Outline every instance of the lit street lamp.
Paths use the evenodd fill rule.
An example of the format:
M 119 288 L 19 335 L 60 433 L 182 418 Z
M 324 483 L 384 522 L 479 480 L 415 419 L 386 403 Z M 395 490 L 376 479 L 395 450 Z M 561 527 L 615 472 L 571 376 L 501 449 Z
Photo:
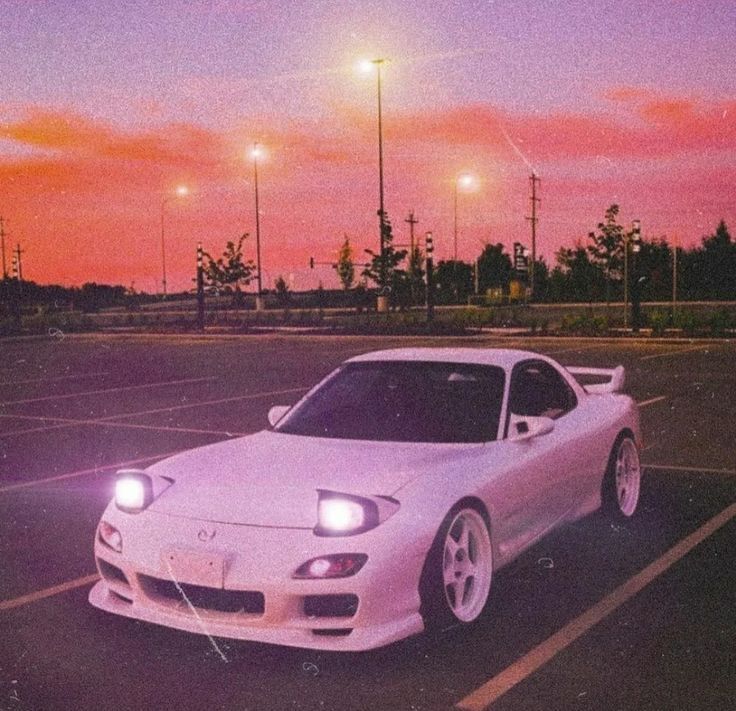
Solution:
M 264 306 L 262 294 L 262 278 L 260 238 L 259 192 L 258 189 L 258 159 L 264 154 L 258 143 L 254 143 L 251 153 L 253 159 L 254 173 L 255 207 L 256 227 L 256 241 L 257 263 L 257 287 L 256 308 L 257 312 L 263 310 Z
M 456 263 L 458 259 L 458 194 L 460 187 L 464 191 L 468 191 L 475 187 L 475 178 L 470 174 L 466 173 L 457 174 L 454 184 L 454 249 L 453 258 Z
M 163 297 L 165 298 L 167 294 L 166 259 L 165 248 L 165 205 L 172 199 L 178 197 L 185 197 L 190 193 L 186 186 L 182 185 L 177 187 L 174 194 L 164 196 L 161 202 L 161 241 L 162 263 L 162 287 Z

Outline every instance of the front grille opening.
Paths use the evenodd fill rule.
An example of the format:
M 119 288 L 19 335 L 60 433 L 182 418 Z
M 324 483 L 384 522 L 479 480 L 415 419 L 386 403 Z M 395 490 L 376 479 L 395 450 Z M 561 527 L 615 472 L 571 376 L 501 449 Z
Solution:
M 173 581 L 160 579 L 144 575 L 139 575 L 139 581 L 145 593 L 153 599 L 165 600 L 187 604 L 179 588 L 192 606 L 199 609 L 230 613 L 257 614 L 263 614 L 265 607 L 265 599 L 263 593 L 258 591 L 235 591 L 183 583 L 178 586 Z
M 103 560 L 98 558 L 97 562 L 101 575 L 108 581 L 122 583 L 129 586 L 129 582 L 121 569 Z
M 323 636 L 340 637 L 349 635 L 353 631 L 352 628 L 335 628 L 333 629 L 313 629 L 312 632 L 314 635 Z
M 356 614 L 359 601 L 357 595 L 351 594 L 331 594 L 329 595 L 315 595 L 305 596 L 304 601 L 304 613 L 309 617 L 352 617 Z

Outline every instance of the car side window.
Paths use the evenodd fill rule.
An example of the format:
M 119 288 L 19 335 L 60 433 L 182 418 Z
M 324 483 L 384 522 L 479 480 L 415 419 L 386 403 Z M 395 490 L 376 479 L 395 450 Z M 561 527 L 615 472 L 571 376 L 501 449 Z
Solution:
M 511 413 L 521 416 L 548 417 L 555 419 L 572 410 L 577 405 L 577 399 L 573 390 L 560 374 L 550 365 L 542 361 L 531 361 L 516 368 L 512 378 L 509 399 L 509 408 Z

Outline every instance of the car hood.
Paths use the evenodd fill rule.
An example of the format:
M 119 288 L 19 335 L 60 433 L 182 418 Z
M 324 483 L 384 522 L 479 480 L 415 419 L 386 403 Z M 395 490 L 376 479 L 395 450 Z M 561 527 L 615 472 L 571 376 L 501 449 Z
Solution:
M 441 465 L 444 459 L 483 446 L 478 444 L 439 444 L 343 440 L 307 437 L 264 431 L 256 434 L 191 450 L 162 461 L 148 468 L 150 474 L 167 477 L 175 481 L 148 508 L 152 512 L 218 522 L 275 527 L 311 528 L 316 524 L 317 490 L 322 489 L 360 495 L 392 495 L 415 478 Z

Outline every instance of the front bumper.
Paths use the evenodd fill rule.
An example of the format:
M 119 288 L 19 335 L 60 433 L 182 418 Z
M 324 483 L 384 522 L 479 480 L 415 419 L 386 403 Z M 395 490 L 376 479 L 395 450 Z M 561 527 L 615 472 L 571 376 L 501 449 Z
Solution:
M 127 515 L 108 510 L 104 518 L 121 530 L 123 537 L 123 554 L 117 553 L 96 539 L 95 555 L 101 579 L 89 592 L 90 604 L 109 612 L 186 631 L 215 636 L 325 650 L 359 651 L 380 647 L 424 630 L 419 608 L 418 582 L 424 557 L 422 553 L 408 554 L 405 547 L 385 546 L 386 535 L 377 536 L 378 529 L 359 536 L 343 538 L 320 538 L 303 529 L 276 529 L 228 524 L 213 524 L 150 513 L 139 514 L 134 526 Z M 291 579 L 292 573 L 308 559 L 330 553 L 360 552 L 369 555 L 365 566 L 355 576 L 328 580 Z M 216 535 L 202 543 L 202 531 L 210 533 L 216 526 Z M 213 575 L 212 562 L 223 567 Z M 178 558 L 175 570 L 168 561 Z M 194 564 L 186 563 L 188 554 Z

